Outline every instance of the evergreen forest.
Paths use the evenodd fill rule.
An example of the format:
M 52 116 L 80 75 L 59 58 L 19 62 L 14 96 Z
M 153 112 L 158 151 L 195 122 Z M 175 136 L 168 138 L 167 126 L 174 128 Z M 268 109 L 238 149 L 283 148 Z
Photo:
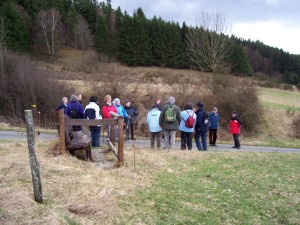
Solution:
M 2 50 L 6 47 L 10 50 L 35 56 L 42 54 L 55 61 L 57 51 L 62 48 L 95 49 L 101 56 L 101 60 L 116 61 L 129 66 L 152 66 L 176 68 L 185 68 L 198 69 L 209 72 L 216 72 L 204 66 L 198 68 L 190 59 L 187 54 L 187 32 L 201 28 L 189 26 L 172 21 L 166 21 L 158 15 L 147 19 L 142 8 L 137 8 L 132 16 L 120 8 L 112 9 L 111 1 L 101 2 L 94 0 L 6 0 L 0 2 L 1 36 L 0 46 Z M 291 54 L 280 49 L 268 46 L 259 41 L 246 40 L 233 36 L 226 36 L 230 50 L 223 62 L 229 73 L 244 76 L 252 76 L 256 74 L 263 74 L 263 76 L 294 85 L 300 85 L 300 55 Z M 211 36 L 224 34 L 208 34 Z

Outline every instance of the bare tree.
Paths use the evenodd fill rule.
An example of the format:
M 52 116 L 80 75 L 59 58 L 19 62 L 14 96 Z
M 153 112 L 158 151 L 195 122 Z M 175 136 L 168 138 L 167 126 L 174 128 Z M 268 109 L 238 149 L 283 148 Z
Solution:
M 7 49 L 6 42 L 6 38 L 7 30 L 5 26 L 5 22 L 3 17 L 1 15 L 0 17 L 0 59 L 1 73 L 3 76 L 4 72 L 4 59 Z
M 226 59 L 230 56 L 231 44 L 230 38 L 226 34 L 229 30 L 224 16 L 218 12 L 206 13 L 208 12 L 202 12 L 200 16 L 196 20 L 196 27 L 188 29 L 186 39 L 187 50 L 187 54 L 191 62 L 199 69 L 204 71 L 213 72 L 213 91 L 215 91 L 215 77 L 214 73 L 219 72 L 223 72 L 229 69 L 230 65 L 227 63 Z
M 80 18 L 74 29 L 75 39 L 75 46 L 80 49 L 83 50 L 87 49 L 93 45 L 93 37 L 89 28 L 88 24 L 84 18 Z
M 38 23 L 40 28 L 41 35 L 44 41 L 43 41 L 46 47 L 46 50 L 50 57 L 53 62 L 56 53 L 58 49 L 59 45 L 60 19 L 60 15 L 58 11 L 53 8 L 47 11 L 40 11 L 37 17 L 38 19 Z

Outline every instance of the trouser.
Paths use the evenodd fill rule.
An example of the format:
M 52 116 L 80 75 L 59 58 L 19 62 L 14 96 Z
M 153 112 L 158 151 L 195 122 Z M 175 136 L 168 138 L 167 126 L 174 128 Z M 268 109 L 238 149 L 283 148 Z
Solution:
M 195 135 L 195 142 L 198 150 L 207 150 L 207 142 L 206 140 L 207 132 L 196 132 Z M 201 138 L 201 143 L 200 140 L 200 136 Z
M 234 144 L 235 147 L 240 147 L 239 134 L 233 134 Z
M 99 147 L 100 145 L 100 140 L 101 126 L 91 126 L 90 129 L 92 141 L 92 147 Z
M 134 139 L 134 124 L 130 124 L 126 126 L 125 125 L 126 134 L 126 138 L 128 141 L 130 136 L 133 141 Z
M 151 140 L 150 138 L 151 142 L 151 148 L 154 148 L 155 144 L 155 138 L 157 143 L 157 148 L 160 148 L 161 146 L 161 131 L 159 132 L 150 132 L 151 134 Z
M 164 130 L 164 134 L 165 138 L 164 140 L 165 144 L 165 148 L 168 149 L 175 149 L 175 140 L 176 130 Z
M 216 144 L 217 136 L 217 129 L 209 129 L 209 144 L 214 145 Z
M 181 131 L 181 150 L 185 150 L 187 146 L 188 150 L 190 150 L 192 149 L 192 137 L 193 133 L 191 132 L 187 132 Z

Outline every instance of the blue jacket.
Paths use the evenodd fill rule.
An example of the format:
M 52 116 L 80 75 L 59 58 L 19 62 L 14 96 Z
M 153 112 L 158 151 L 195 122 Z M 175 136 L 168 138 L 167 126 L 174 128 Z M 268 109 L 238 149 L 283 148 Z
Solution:
M 80 119 L 84 118 L 83 108 L 81 104 L 77 101 L 74 101 L 70 102 L 67 106 L 66 111 L 65 109 L 66 114 L 70 117 L 71 110 L 74 106 L 76 108 L 78 112 L 78 117 L 76 118 Z
M 128 114 L 127 113 L 122 105 L 115 105 L 117 104 L 114 105 L 117 110 L 117 111 L 119 115 L 120 117 L 121 115 L 124 119 L 127 118 L 128 118 Z
M 194 130 L 195 125 L 197 117 L 193 110 L 183 110 L 185 111 L 181 111 L 181 115 L 182 119 L 179 126 L 179 130 L 185 132 L 193 132 Z M 194 122 L 195 120 L 194 126 L 193 128 L 189 128 L 185 126 L 185 122 L 189 116 L 189 115 L 194 117 Z M 188 116 L 188 112 L 189 114 Z
M 209 115 L 209 117 L 210 127 L 208 128 L 214 129 L 218 129 L 219 115 L 220 114 L 211 112 Z
M 201 108 L 196 111 L 197 118 L 196 121 L 197 121 L 195 127 L 195 131 L 199 133 L 200 131 L 200 133 L 207 132 L 208 130 L 208 125 L 205 125 L 204 120 L 205 122 L 205 112 L 203 108 Z
M 161 112 L 162 111 L 160 111 L 156 108 L 152 109 L 152 110 L 148 112 L 147 117 L 147 123 L 149 127 L 149 131 L 152 132 L 160 132 L 162 129 L 159 124 L 159 120 Z

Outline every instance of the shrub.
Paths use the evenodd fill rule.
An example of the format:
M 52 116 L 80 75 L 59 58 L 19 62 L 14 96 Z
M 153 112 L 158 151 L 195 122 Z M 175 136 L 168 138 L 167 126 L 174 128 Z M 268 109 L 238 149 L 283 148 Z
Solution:
M 33 61 L 27 56 L 9 52 L 5 55 L 4 72 L 1 76 L 0 93 L 0 104 L 1 110 L 0 114 L 8 118 L 12 118 L 16 121 L 22 122 L 22 118 L 24 117 L 24 110 L 31 109 L 33 104 L 37 105 L 37 110 L 41 111 L 41 122 L 45 125 L 51 125 L 56 118 L 55 108 L 62 97 L 72 92 L 70 88 L 66 88 L 64 84 L 58 81 L 51 79 L 51 75 L 49 72 L 39 69 L 34 61 Z
M 293 122 L 294 134 L 295 137 L 299 139 L 300 139 L 300 114 L 298 114 L 297 118 L 296 116 Z

